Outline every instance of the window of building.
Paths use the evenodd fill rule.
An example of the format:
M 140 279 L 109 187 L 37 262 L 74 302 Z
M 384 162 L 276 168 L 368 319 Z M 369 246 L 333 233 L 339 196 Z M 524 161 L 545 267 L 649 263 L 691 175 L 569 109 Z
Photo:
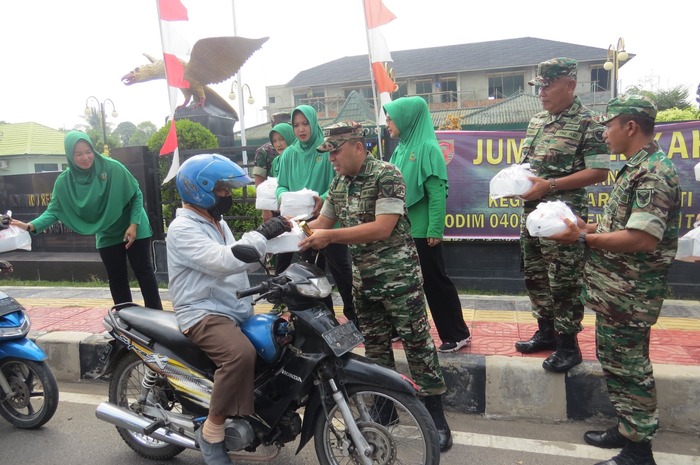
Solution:
M 432 80 L 424 80 L 422 81 L 416 81 L 416 95 L 423 97 L 426 101 L 430 103 L 431 95 L 433 91 L 432 88 Z
M 488 80 L 489 84 L 488 97 L 490 99 L 497 99 L 509 97 L 523 91 L 525 83 L 524 74 L 512 74 L 508 75 L 504 74 L 505 75 L 491 76 Z
M 275 98 L 274 96 L 270 96 L 268 99 L 268 103 L 271 104 L 275 104 Z
M 456 77 L 447 77 L 445 78 L 440 78 L 438 83 L 439 87 L 439 92 L 441 92 L 441 102 L 455 102 L 458 100 L 457 87 L 457 81 Z
M 407 82 L 403 81 L 405 82 L 396 82 L 398 88 L 392 95 L 392 99 L 396 99 L 402 97 L 404 97 L 408 95 L 408 87 Z
M 54 172 L 59 170 L 59 166 L 58 163 L 38 163 L 34 164 L 35 173 L 48 172 Z
M 294 95 L 294 105 L 296 106 L 304 104 L 312 106 L 318 112 L 325 112 L 326 108 L 325 103 L 325 94 L 323 90 L 309 88 L 304 91 L 296 91 Z
M 610 90 L 610 76 L 611 72 L 606 70 L 601 66 L 596 67 L 591 67 L 591 92 L 605 91 Z

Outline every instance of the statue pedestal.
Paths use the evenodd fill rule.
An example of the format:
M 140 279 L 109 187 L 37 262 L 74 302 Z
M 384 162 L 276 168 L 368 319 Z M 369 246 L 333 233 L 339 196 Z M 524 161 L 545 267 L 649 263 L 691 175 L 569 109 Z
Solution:
M 238 120 L 237 114 L 225 112 L 215 107 L 205 104 L 205 108 L 193 108 L 189 107 L 181 110 L 176 110 L 175 115 L 176 120 L 186 119 L 201 124 L 212 132 L 217 138 L 219 147 L 233 147 L 235 144 L 233 129 L 235 124 Z

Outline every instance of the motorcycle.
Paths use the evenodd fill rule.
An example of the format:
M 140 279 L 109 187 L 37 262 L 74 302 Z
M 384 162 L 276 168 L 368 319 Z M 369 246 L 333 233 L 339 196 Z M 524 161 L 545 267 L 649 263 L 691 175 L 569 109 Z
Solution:
M 297 261 L 278 276 L 267 276 L 259 285 L 237 291 L 238 298 L 258 294 L 255 301 L 264 299 L 274 304 L 285 304 L 289 315 L 256 314 L 240 327 L 257 350 L 255 374 L 255 415 L 227 419 L 225 442 L 232 459 L 266 461 L 274 459 L 284 445 L 298 439 L 297 454 L 314 438 L 315 451 L 320 465 L 361 464 L 392 464 L 438 465 L 440 458 L 437 430 L 429 413 L 417 395 L 419 387 L 407 377 L 352 352 L 364 339 L 351 321 L 340 325 L 333 313 L 320 301 L 332 291 L 324 272 L 312 264 Z M 181 333 L 173 312 L 121 305 L 111 308 L 104 320 L 105 326 L 114 339 L 109 346 L 104 373 L 110 374 L 109 401 L 97 406 L 96 417 L 115 425 L 123 440 L 141 456 L 155 460 L 170 459 L 186 449 L 198 449 L 194 433 L 203 423 L 207 415 L 215 367 L 205 354 Z M 232 252 L 240 260 L 250 264 L 261 259 L 255 249 L 245 245 L 235 245 Z
M 26 337 L 30 328 L 30 320 L 22 305 L 0 290 L 0 415 L 16 427 L 26 429 L 37 429 L 50 420 L 57 409 L 59 398 L 59 393 L 56 380 L 46 361 L 47 357 L 40 347 Z M 12 271 L 12 265 L 6 261 L 0 261 L 0 273 L 4 274 Z

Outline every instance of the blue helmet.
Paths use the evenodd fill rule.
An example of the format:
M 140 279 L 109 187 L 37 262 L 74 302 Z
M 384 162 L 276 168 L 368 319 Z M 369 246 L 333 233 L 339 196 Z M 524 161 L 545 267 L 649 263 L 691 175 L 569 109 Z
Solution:
M 176 179 L 176 186 L 181 197 L 184 202 L 206 209 L 210 208 L 216 204 L 217 199 L 213 191 L 217 188 L 223 186 L 231 188 L 238 188 L 251 183 L 252 181 L 245 171 L 238 165 L 224 156 L 217 154 L 200 154 L 187 159 L 179 168 Z

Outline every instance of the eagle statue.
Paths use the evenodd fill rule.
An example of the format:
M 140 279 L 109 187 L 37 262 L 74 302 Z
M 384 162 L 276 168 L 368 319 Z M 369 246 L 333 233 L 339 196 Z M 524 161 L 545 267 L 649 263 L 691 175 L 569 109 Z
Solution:
M 184 79 L 189 82 L 190 87 L 181 89 L 186 101 L 176 109 L 183 110 L 193 100 L 193 108 L 204 108 L 206 102 L 207 106 L 212 106 L 224 112 L 237 116 L 233 108 L 208 85 L 222 82 L 236 74 L 249 57 L 267 41 L 268 37 L 253 39 L 235 36 L 231 37 L 216 37 L 204 38 L 197 41 L 192 48 L 189 62 L 181 61 L 184 67 Z M 155 59 L 148 54 L 144 53 L 151 63 L 137 67 L 121 78 L 122 82 L 127 85 L 158 79 L 166 79 L 164 61 Z

